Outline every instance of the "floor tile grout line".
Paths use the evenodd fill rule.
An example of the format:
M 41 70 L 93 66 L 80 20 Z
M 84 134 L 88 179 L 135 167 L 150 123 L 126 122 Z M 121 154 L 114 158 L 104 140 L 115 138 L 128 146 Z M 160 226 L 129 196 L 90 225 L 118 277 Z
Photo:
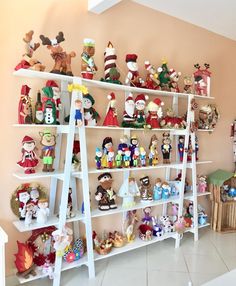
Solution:
M 105 275 L 107 271 L 109 262 L 109 258 L 106 262 L 106 266 L 103 274 L 101 279 L 101 283 L 100 286 L 102 286 L 104 281 Z

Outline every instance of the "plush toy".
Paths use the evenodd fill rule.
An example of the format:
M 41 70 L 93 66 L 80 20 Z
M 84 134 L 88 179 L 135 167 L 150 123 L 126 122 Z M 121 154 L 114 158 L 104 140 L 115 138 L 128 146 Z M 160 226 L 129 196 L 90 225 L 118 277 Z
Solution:
M 159 237 L 163 236 L 164 233 L 161 225 L 159 223 L 158 225 L 158 220 L 156 216 L 154 218 L 152 215 L 152 221 L 153 235 L 157 237 Z
M 21 124 L 32 124 L 33 122 L 32 102 L 31 98 L 29 95 L 30 89 L 31 89 L 30 87 L 26 85 L 22 85 L 21 90 L 21 95 L 18 106 L 18 123 Z
M 124 153 L 123 160 L 125 168 L 129 168 L 131 165 L 131 158 L 132 160 L 131 156 L 131 152 L 129 148 L 125 148 Z
M 201 69 L 201 67 L 198 63 L 193 66 L 197 69 L 194 73 L 194 85 L 195 91 L 197 95 L 208 96 L 210 95 L 210 79 L 211 73 L 208 69 L 210 68 L 210 65 L 206 63 L 204 65 L 205 69 Z
M 43 167 L 42 171 L 45 172 L 52 172 L 54 171 L 53 167 L 53 163 L 55 156 L 55 150 L 56 140 L 56 136 L 51 134 L 50 130 L 44 130 L 44 132 L 39 132 L 40 138 L 41 136 L 41 140 L 40 142 L 42 146 L 41 157 L 39 158 L 43 159 Z
M 156 134 L 152 135 L 151 140 L 150 138 L 149 149 L 152 148 L 156 151 L 157 151 L 158 147 L 158 139 L 156 135 L 154 135 Z
M 153 190 L 153 198 L 154 200 L 158 200 L 162 199 L 162 193 L 163 191 L 162 186 L 162 182 L 160 178 L 157 178 L 155 182 L 155 184 Z
M 172 150 L 171 141 L 169 134 L 169 132 L 166 137 L 164 132 L 163 137 L 162 143 L 164 143 L 161 145 L 161 149 L 163 157 L 163 164 L 169 164 L 170 162 L 170 155 Z
M 122 206 L 122 207 L 127 208 L 129 208 L 135 206 L 136 202 L 135 201 L 135 197 L 140 196 L 140 192 L 136 181 L 133 177 L 129 177 L 128 179 L 124 180 L 124 181 L 119 190 L 118 195 L 120 197 L 123 199 Z
M 56 108 L 56 118 L 57 124 L 60 124 L 59 120 L 60 112 L 63 108 L 61 100 L 61 92 L 59 86 L 56 82 L 52 80 L 48 80 L 46 83 L 46 87 L 51 87 L 53 91 L 53 98 Z
M 149 97 L 148 96 L 143 94 L 140 94 L 136 96 L 135 101 L 135 127 L 140 128 L 149 127 L 151 127 L 146 125 L 146 118 L 145 113 L 146 101 L 147 101 Z
M 54 99 L 53 98 L 53 91 L 52 87 L 48 87 L 50 86 L 42 88 L 43 94 L 43 107 L 44 123 L 47 124 L 52 125 L 57 124 L 56 108 L 56 104 Z
M 113 191 L 112 184 L 113 180 L 111 174 L 109 173 L 104 173 L 98 176 L 99 185 L 95 194 L 95 198 L 97 202 L 98 200 L 98 206 L 99 210 L 103 211 L 111 209 L 116 209 L 117 207 L 116 202 L 115 204 L 116 194 L 114 190 Z
M 93 57 L 95 53 L 95 41 L 92 39 L 85 38 L 83 42 L 83 52 L 81 55 L 81 74 L 83 78 L 92 79 L 93 79 L 93 76 L 97 70 L 97 66 L 95 64 Z
M 185 93 L 192 94 L 193 92 L 193 88 L 194 80 L 192 76 L 185 76 L 184 79 L 184 85 L 183 92 Z
M 144 217 L 142 219 L 142 223 L 149 225 L 151 225 L 152 219 L 151 213 L 152 211 L 151 207 L 146 207 L 143 209 Z
M 36 219 L 35 218 L 37 217 L 38 203 L 40 196 L 39 190 L 38 186 L 32 186 L 31 190 L 30 191 L 30 204 L 33 204 L 34 208 L 33 209 L 32 218 Z
M 173 92 L 179 93 L 180 92 L 179 85 L 178 86 L 179 79 L 181 75 L 181 72 L 177 72 L 173 69 L 170 69 L 169 72 L 170 84 L 169 82 L 170 91 Z
M 159 119 L 163 116 L 162 107 L 165 104 L 158 98 L 157 98 L 152 101 L 149 102 L 147 106 L 147 110 L 148 114 L 146 121 L 147 124 L 150 125 L 151 128 L 160 128 Z
M 110 232 L 109 233 L 109 240 L 110 238 L 114 247 L 120 247 L 124 246 L 126 240 L 124 236 L 119 232 L 118 231 L 114 231 L 114 233 Z
M 96 150 L 95 155 L 95 159 L 96 167 L 97 169 L 101 169 L 102 165 L 101 163 L 102 157 L 102 150 L 101 152 L 100 148 L 97 147 Z
M 38 71 L 43 71 L 45 70 L 45 66 L 40 63 L 37 59 L 33 57 L 34 52 L 39 48 L 40 44 L 38 43 L 34 43 L 32 42 L 34 31 L 33 32 L 32 30 L 27 33 L 26 33 L 24 38 L 23 39 L 23 40 L 25 44 L 25 53 L 23 54 L 21 62 L 15 67 L 15 70 L 18 70 L 22 68 L 25 69 L 30 69 Z
M 137 87 L 141 87 L 144 83 L 144 82 L 140 76 L 139 76 L 137 60 L 138 56 L 135 54 L 127 54 L 126 57 L 126 62 L 128 70 L 128 73 L 125 80 L 125 84 L 128 85 Z
M 39 162 L 36 155 L 35 151 L 36 147 L 36 144 L 34 139 L 28 136 L 25 136 L 22 141 L 22 159 L 19 161 L 17 163 L 18 166 L 24 169 L 25 174 L 28 174 L 35 173 L 35 168 L 38 164 Z
M 56 250 L 56 255 L 60 257 L 62 257 L 63 256 L 66 249 L 71 244 L 73 237 L 73 233 L 72 229 L 66 226 L 65 226 L 60 230 L 58 229 L 52 232 L 52 235 L 54 243 L 53 245 L 55 250 Z
M 134 154 L 135 149 L 139 146 L 139 141 L 136 135 L 134 135 L 130 138 L 130 142 L 129 149 L 131 152 L 130 154 L 131 158 L 131 166 L 133 166 L 133 162 L 132 158 Z
M 72 162 L 72 170 L 76 172 L 77 171 L 79 171 L 81 166 L 80 153 L 80 141 L 75 139 L 73 145 Z
M 146 77 L 145 84 L 144 82 L 144 87 L 148 89 L 152 89 L 156 90 L 159 89 L 160 82 L 158 78 L 158 73 L 156 69 L 153 65 L 151 65 L 149 61 L 145 61 L 145 69 L 146 69 L 148 73 Z
M 109 101 L 106 112 L 106 116 L 103 123 L 103 126 L 115 126 L 119 127 L 119 124 L 117 119 L 117 115 L 116 100 L 115 95 L 112 91 L 108 96 Z
M 175 116 L 174 112 L 172 108 L 167 108 L 166 112 L 166 116 L 163 117 L 160 123 L 160 126 L 163 128 L 169 128 L 182 129 L 186 128 L 186 121 L 184 117 Z
M 139 149 L 138 147 L 134 149 L 134 154 L 133 154 L 131 159 L 133 163 L 133 167 L 139 167 L 140 154 Z
M 62 74 L 70 76 L 74 76 L 73 75 L 71 68 L 71 58 L 75 57 L 76 53 L 73 51 L 69 53 L 66 53 L 61 46 L 60 43 L 64 41 L 65 40 L 63 32 L 59 32 L 55 39 L 50 40 L 49 38 L 44 36 L 45 35 L 40 35 L 40 39 L 42 40 L 42 44 L 47 46 L 51 53 L 51 56 L 55 62 L 55 63 L 52 70 L 51 69 L 51 73 Z
M 118 146 L 118 151 L 122 151 L 121 156 L 122 154 L 122 158 L 123 158 L 125 149 L 129 147 L 128 145 L 129 139 L 127 135 L 125 135 L 120 138 L 120 142 Z
M 152 146 L 150 147 L 149 158 L 149 166 L 156 166 L 158 164 L 159 160 L 158 153 L 156 149 Z
M 118 150 L 116 155 L 115 158 L 115 164 L 117 168 L 122 168 L 123 158 L 123 151 L 122 150 Z
M 125 109 L 123 113 L 123 118 L 122 127 L 134 127 L 135 123 L 135 104 L 134 102 L 132 93 L 130 93 L 126 99 L 125 102 Z
M 75 124 L 77 127 L 81 127 L 83 124 L 82 111 L 83 113 L 82 105 L 82 101 L 78 99 L 76 99 L 75 102 Z
M 93 232 L 93 236 L 92 236 L 94 244 L 95 249 L 98 254 L 103 255 L 107 255 L 112 249 L 113 245 L 113 241 L 111 237 L 108 238 L 106 234 L 104 234 L 102 239 L 98 238 L 97 234 L 94 230 Z
M 46 199 L 40 199 L 38 202 L 37 220 L 37 223 L 42 224 L 42 225 L 46 224 L 47 220 L 47 219 L 49 215 L 48 200 Z
M 161 90 L 169 91 L 170 90 L 169 86 L 170 80 L 170 73 L 167 65 L 167 61 L 165 60 L 162 61 L 162 66 L 158 68 L 159 76 L 159 78 Z
M 141 184 L 139 188 L 140 189 L 141 199 L 142 202 L 152 201 L 153 200 L 153 196 L 151 188 L 150 180 L 148 176 L 144 176 L 140 178 L 140 182 Z
M 117 58 L 116 51 L 111 42 L 109 41 L 104 53 L 104 65 L 105 79 L 102 78 L 101 80 L 104 81 L 111 83 L 119 84 L 123 84 L 119 81 L 120 75 L 120 74 L 118 70 L 117 71 L 116 62 Z
M 108 167 L 107 162 L 108 162 L 107 160 L 108 150 L 113 147 L 113 142 L 111 137 L 105 137 L 103 141 L 102 146 L 103 153 L 101 161 L 101 165 L 103 168 L 107 168 Z
M 95 101 L 91 94 L 87 94 L 83 96 L 83 100 L 84 114 L 85 125 L 91 126 L 95 126 L 97 125 L 97 121 L 100 119 L 100 115 L 98 113 L 93 107 L 93 106 L 95 103 Z
M 164 233 L 169 233 L 174 231 L 175 230 L 174 227 L 173 223 L 171 221 L 169 216 L 165 215 L 163 217 L 162 215 L 159 219 L 161 224 L 163 228 Z

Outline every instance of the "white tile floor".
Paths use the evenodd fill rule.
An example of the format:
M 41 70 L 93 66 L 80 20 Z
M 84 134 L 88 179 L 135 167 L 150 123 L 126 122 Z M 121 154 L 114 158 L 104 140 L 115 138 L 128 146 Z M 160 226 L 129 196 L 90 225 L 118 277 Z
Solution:
M 199 233 L 200 240 L 194 243 L 192 234 L 186 234 L 182 241 L 179 249 L 174 248 L 174 240 L 171 239 L 161 242 L 110 258 L 101 260 L 96 263 L 96 269 L 97 275 L 95 280 L 88 280 L 87 269 L 85 266 L 78 269 L 70 270 L 63 272 L 61 286 L 126 286 L 130 285 L 137 286 L 188 286 L 190 281 L 195 286 L 201 285 L 206 282 L 235 268 L 236 268 L 236 233 L 224 234 L 216 233 L 208 229 L 202 229 Z M 48 286 L 53 284 L 47 279 L 42 279 L 26 284 L 28 286 Z M 228 284 L 224 286 L 236 285 L 235 279 L 232 284 Z

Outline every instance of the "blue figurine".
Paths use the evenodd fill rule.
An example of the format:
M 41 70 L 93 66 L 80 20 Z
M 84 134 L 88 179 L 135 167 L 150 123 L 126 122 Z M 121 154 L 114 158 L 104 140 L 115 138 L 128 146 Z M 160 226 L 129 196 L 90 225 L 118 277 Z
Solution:
M 162 185 L 161 179 L 159 178 L 157 178 L 154 186 L 153 193 L 153 199 L 156 200 L 161 200 L 162 198 L 162 194 L 163 190 L 161 185 Z
M 171 189 L 170 185 L 166 182 L 165 182 L 163 183 L 162 184 L 162 199 L 166 200 L 169 199 L 171 191 Z
M 78 127 L 82 126 L 83 123 L 82 118 L 82 101 L 78 99 L 76 99 L 75 102 L 75 125 Z
M 233 198 L 236 197 L 236 188 L 231 187 L 228 192 L 228 196 Z

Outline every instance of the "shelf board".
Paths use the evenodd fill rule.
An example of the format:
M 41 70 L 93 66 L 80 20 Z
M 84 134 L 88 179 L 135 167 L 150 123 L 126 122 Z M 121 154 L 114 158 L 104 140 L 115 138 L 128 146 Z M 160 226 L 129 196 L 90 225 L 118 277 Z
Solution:
M 199 229 L 210 226 L 210 223 L 207 223 L 203 225 L 198 225 L 198 229 Z M 188 228 L 184 231 L 186 232 L 189 232 L 194 233 L 194 228 L 190 228 L 192 227 Z
M 62 260 L 62 266 L 61 271 L 63 271 L 71 269 L 76 267 L 80 267 L 83 265 L 87 265 L 88 261 L 87 258 L 87 254 L 85 254 L 82 258 L 76 261 L 69 263 L 68 263 L 64 260 Z M 20 284 L 27 283 L 25 282 L 30 282 L 38 279 L 45 278 L 49 275 L 45 274 L 43 274 L 39 267 L 36 267 L 35 272 L 36 270 L 36 276 L 34 276 L 30 275 L 27 279 L 22 277 L 19 275 L 17 275 L 18 280 Z
M 13 127 L 22 128 L 39 128 L 43 129 L 44 128 L 53 128 L 57 129 L 57 134 L 62 133 L 68 133 L 69 131 L 69 125 L 55 125 L 39 124 L 13 124 Z
M 197 132 L 206 132 L 211 133 L 215 130 L 213 129 L 198 129 Z
M 190 193 L 185 193 L 184 198 L 184 199 L 189 200 L 193 201 L 191 200 L 193 200 L 193 196 L 192 192 Z M 198 192 L 197 195 L 197 197 L 206 196 L 212 194 L 210 192 L 206 192 L 202 193 Z
M 95 261 L 99 260 L 123 253 L 142 247 L 170 238 L 174 238 L 176 237 L 176 233 L 174 232 L 172 233 L 165 233 L 163 236 L 159 237 L 152 237 L 154 238 L 150 241 L 145 241 L 141 240 L 138 236 L 133 242 L 128 243 L 124 246 L 119 248 L 115 248 L 113 247 L 110 253 L 106 255 L 101 255 L 95 252 L 94 253 L 94 259 Z
M 114 91 L 127 91 L 135 93 L 141 93 L 159 96 L 165 96 L 169 97 L 176 96 L 183 98 L 188 98 L 189 95 L 192 95 L 197 98 L 206 99 L 214 99 L 213 97 L 205 96 L 201 96 L 192 94 L 180 93 L 166 91 L 154 90 L 129 86 L 110 83 L 100 81 L 96 80 L 90 80 L 82 78 L 81 79 L 83 84 L 88 87 L 94 87 L 111 90 Z M 73 77 L 64 75 L 49 73 L 50 72 L 45 72 L 35 71 L 27 69 L 19 69 L 18 71 L 14 71 L 12 75 L 23 77 L 42 79 L 46 79 L 57 80 L 65 81 L 69 83 L 73 82 Z
M 13 173 L 13 176 L 21 180 L 31 180 L 44 178 L 48 178 L 55 177 L 59 179 L 64 180 L 64 175 L 63 171 L 46 172 L 42 172 L 42 171 L 31 174 L 26 174 L 22 172 L 24 171 L 18 171 Z
M 50 217 L 49 217 L 46 223 L 44 224 L 40 224 L 35 220 L 33 220 L 31 224 L 28 226 L 25 225 L 24 221 L 20 220 L 14 221 L 13 223 L 19 232 L 23 232 L 30 231 L 41 228 L 46 227 L 53 226 L 57 226 L 59 223 L 59 218 L 55 215 Z M 86 215 L 82 214 L 78 211 L 73 218 L 70 218 L 66 220 L 67 222 L 82 221 L 84 220 L 85 216 Z

